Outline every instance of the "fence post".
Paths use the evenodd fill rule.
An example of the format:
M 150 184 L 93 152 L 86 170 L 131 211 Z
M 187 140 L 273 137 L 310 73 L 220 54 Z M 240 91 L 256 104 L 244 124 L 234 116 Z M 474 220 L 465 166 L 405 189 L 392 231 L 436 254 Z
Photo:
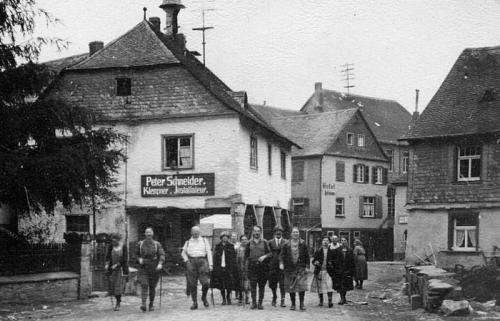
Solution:
M 91 259 L 92 247 L 90 240 L 83 239 L 81 245 L 80 270 L 79 291 L 78 295 L 79 299 L 83 299 L 88 297 L 90 295 L 92 287 Z

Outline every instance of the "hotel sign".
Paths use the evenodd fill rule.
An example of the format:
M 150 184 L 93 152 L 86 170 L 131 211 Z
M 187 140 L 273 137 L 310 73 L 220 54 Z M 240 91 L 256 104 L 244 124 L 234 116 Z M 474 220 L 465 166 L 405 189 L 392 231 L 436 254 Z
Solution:
M 215 178 L 214 173 L 205 173 L 201 174 L 185 174 L 163 175 L 141 175 L 141 197 L 171 197 L 194 196 L 213 196 L 215 192 L 214 184 Z

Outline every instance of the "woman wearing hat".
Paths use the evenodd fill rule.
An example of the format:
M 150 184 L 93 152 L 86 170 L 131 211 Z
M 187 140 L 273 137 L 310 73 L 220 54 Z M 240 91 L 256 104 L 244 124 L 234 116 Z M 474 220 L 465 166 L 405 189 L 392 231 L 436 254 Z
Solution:
M 215 247 L 213 258 L 213 269 L 211 281 L 211 287 L 220 289 L 222 298 L 222 305 L 231 304 L 231 291 L 239 289 L 238 274 L 238 269 L 236 259 L 236 252 L 233 244 L 229 243 L 229 235 L 227 232 L 223 232 L 220 237 L 221 241 Z
M 108 294 L 116 297 L 116 304 L 114 308 L 115 311 L 119 310 L 121 301 L 121 297 L 124 292 L 125 286 L 128 279 L 129 270 L 127 256 L 127 247 L 122 242 L 121 234 L 113 234 L 111 237 L 111 246 L 108 247 L 105 269 L 107 270 L 108 280 Z
M 355 261 L 355 280 L 357 289 L 363 289 L 363 281 L 367 279 L 367 273 L 368 275 L 367 266 L 366 252 L 363 246 L 361 241 L 359 239 L 355 239 L 354 243 L 355 245 L 353 252 Z

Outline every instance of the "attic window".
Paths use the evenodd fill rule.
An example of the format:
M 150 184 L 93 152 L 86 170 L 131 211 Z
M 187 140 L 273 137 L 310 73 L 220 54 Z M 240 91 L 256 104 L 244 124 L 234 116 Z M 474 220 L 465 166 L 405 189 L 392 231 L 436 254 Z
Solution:
M 116 95 L 119 96 L 130 96 L 131 94 L 131 79 L 129 78 L 116 78 Z
M 483 96 L 480 101 L 481 102 L 488 102 L 495 101 L 496 99 L 496 93 L 494 89 L 492 88 L 490 88 L 485 91 Z

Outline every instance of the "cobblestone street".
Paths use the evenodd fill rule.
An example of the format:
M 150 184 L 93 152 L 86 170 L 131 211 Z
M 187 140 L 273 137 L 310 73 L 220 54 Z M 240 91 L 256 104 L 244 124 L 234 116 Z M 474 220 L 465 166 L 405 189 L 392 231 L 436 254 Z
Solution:
M 214 293 L 216 305 L 207 309 L 201 308 L 194 312 L 189 310 L 191 301 L 184 295 L 184 277 L 165 277 L 163 281 L 164 288 L 161 312 L 156 305 L 157 310 L 153 312 L 143 313 L 139 311 L 139 304 L 140 300 L 138 296 L 128 296 L 124 297 L 121 310 L 117 312 L 112 311 L 109 297 L 100 297 L 84 301 L 62 304 L 29 307 L 23 306 L 12 306 L 0 307 L 0 320 L 69 320 L 73 321 L 82 320 L 91 320 L 95 321 L 106 320 L 166 320 L 214 320 L 289 320 L 293 318 L 301 320 L 440 320 L 440 316 L 425 313 L 422 309 L 411 311 L 406 298 L 401 292 L 404 267 L 400 264 L 380 263 L 371 263 L 369 267 L 370 279 L 366 284 L 365 289 L 353 291 L 348 294 L 349 306 L 337 306 L 338 295 L 334 294 L 335 306 L 330 309 L 326 307 L 317 307 L 318 300 L 316 294 L 306 293 L 306 312 L 291 312 L 289 308 L 271 307 L 270 302 L 270 291 L 266 288 L 264 311 L 255 311 L 235 305 L 229 306 L 221 306 L 218 291 Z M 287 297 L 287 306 L 289 302 Z

